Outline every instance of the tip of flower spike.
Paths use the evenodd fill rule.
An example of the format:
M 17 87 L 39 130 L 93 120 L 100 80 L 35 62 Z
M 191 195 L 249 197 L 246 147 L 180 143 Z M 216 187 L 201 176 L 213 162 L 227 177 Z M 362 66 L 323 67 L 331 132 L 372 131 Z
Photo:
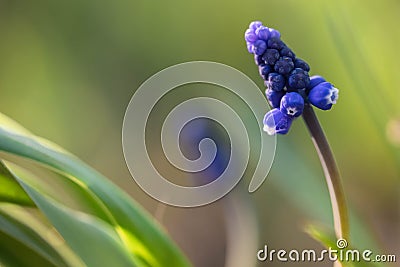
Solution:
M 261 55 L 267 47 L 267 42 L 271 40 L 271 44 L 272 44 L 271 48 L 277 48 L 281 49 L 284 45 L 282 41 L 280 41 L 280 34 L 277 30 L 263 26 L 260 21 L 254 21 L 250 23 L 249 28 L 245 32 L 244 36 L 247 44 L 248 51 L 257 55 Z M 260 42 L 260 41 L 266 42 L 264 44 Z
M 253 53 L 256 55 L 262 55 L 265 51 L 267 48 L 267 43 L 266 45 L 265 41 L 258 39 L 260 40 L 255 41 L 253 45 Z
M 279 31 L 272 28 L 269 28 L 270 33 L 270 37 L 273 38 L 280 38 L 281 36 L 281 35 Z
M 256 36 L 260 39 L 266 41 L 269 39 L 270 33 L 269 28 L 268 28 L 264 26 L 259 26 L 255 31 Z
M 254 21 L 250 23 L 249 28 L 250 30 L 251 28 L 254 32 L 259 26 L 262 26 L 262 22 L 258 21 Z

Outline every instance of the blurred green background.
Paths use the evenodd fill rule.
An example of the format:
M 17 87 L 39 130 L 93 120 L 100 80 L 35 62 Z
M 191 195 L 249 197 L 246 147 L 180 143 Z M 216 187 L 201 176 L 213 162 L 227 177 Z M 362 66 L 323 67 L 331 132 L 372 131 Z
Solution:
M 344 180 L 345 193 L 352 210 L 354 238 L 358 246 L 374 244 L 383 252 L 400 255 L 400 205 L 399 196 L 400 174 L 400 66 L 400 33 L 399 26 L 400 2 L 396 0 L 343 0 L 333 1 L 317 0 L 297 1 L 293 0 L 237 1 L 127 1 L 61 0 L 15 1 L 0 0 L 0 111 L 14 119 L 35 133 L 59 144 L 75 154 L 113 180 L 147 208 L 167 229 L 196 266 L 221 266 L 231 257 L 255 258 L 256 250 L 266 244 L 275 248 L 308 248 L 320 246 L 303 232 L 303 225 L 309 221 L 321 222 L 331 227 L 330 204 L 321 169 L 313 146 L 301 119 L 296 121 L 288 136 L 279 137 L 276 160 L 268 179 L 255 194 L 249 195 L 239 187 L 230 195 L 217 203 L 197 209 L 182 209 L 163 206 L 144 194 L 133 181 L 124 162 L 121 143 L 121 129 L 125 109 L 135 90 L 150 76 L 168 66 L 192 60 L 204 60 L 224 63 L 240 70 L 250 77 L 264 90 L 252 57 L 246 50 L 243 34 L 250 21 L 260 20 L 266 25 L 279 29 L 285 42 L 302 58 L 311 63 L 311 74 L 321 74 L 340 89 L 340 100 L 331 112 L 317 112 L 333 149 Z M 242 255 L 232 252 L 232 244 L 241 242 Z M 245 190 L 248 184 L 246 180 L 241 182 Z M 254 252 L 245 248 L 254 246 Z M 228 226 L 236 223 L 235 228 Z

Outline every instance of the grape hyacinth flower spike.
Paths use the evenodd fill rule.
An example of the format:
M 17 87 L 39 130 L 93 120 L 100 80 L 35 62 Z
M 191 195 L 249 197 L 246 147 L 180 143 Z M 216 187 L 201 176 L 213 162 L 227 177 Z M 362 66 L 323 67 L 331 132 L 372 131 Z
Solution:
M 263 79 L 266 86 L 266 95 L 271 107 L 280 109 L 285 118 L 287 129 L 279 129 L 271 130 L 271 125 L 266 125 L 267 133 L 272 134 L 284 134 L 288 133 L 292 120 L 301 115 L 303 111 L 304 105 L 312 105 L 323 110 L 329 110 L 336 102 L 338 98 L 338 89 L 324 79 L 320 76 L 309 77 L 310 67 L 305 61 L 297 57 L 293 51 L 281 40 L 281 34 L 277 30 L 263 26 L 261 22 L 257 21 L 251 23 L 245 34 L 248 51 L 255 55 L 255 63 L 258 65 L 260 74 Z M 277 111 L 270 110 L 272 117 L 277 117 Z M 282 127 L 281 123 L 277 120 L 276 127 Z M 291 97 L 283 97 L 289 93 Z M 295 113 L 291 112 L 296 109 Z M 283 98 L 284 103 L 281 103 Z
M 302 116 L 310 133 L 323 167 L 331 199 L 334 218 L 335 231 L 337 238 L 348 238 L 348 225 L 347 210 L 339 173 L 334 157 L 323 131 L 315 114 L 312 106 L 322 110 L 330 110 L 338 99 L 338 89 L 319 75 L 309 77 L 310 67 L 303 59 L 298 58 L 294 52 L 282 41 L 280 31 L 264 26 L 260 21 L 253 21 L 245 33 L 245 39 L 249 53 L 254 54 L 255 63 L 258 67 L 260 75 L 264 81 L 266 98 L 273 109 L 266 114 L 263 121 L 264 131 L 271 135 L 288 133 L 294 119 Z

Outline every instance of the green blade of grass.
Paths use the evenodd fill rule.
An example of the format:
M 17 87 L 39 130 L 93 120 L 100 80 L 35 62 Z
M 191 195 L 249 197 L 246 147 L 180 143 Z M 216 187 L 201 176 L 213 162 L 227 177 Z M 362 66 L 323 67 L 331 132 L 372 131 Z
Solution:
M 144 266 L 135 263 L 133 257 L 126 248 L 117 234 L 111 226 L 102 220 L 94 216 L 78 211 L 70 209 L 61 203 L 50 197 L 44 192 L 37 188 L 30 182 L 36 180 L 32 174 L 14 165 L 7 164 L 7 168 L 11 166 L 11 171 L 24 189 L 35 202 L 40 209 L 64 238 L 74 252 L 84 261 L 87 266 L 122 266 L 120 267 Z
M 130 251 L 137 251 L 136 245 L 138 240 L 142 246 L 141 251 L 147 251 L 147 254 L 151 254 L 159 266 L 165 266 L 165 264 L 178 267 L 183 266 L 190 266 L 190 264 L 173 242 L 171 241 L 158 224 L 151 219 L 149 215 L 121 190 L 103 176 L 72 155 L 64 151 L 57 146 L 45 140 L 28 133 L 15 123 L 10 123 L 10 119 L 0 114 L 0 150 L 19 156 L 27 158 L 60 172 L 65 173 L 75 178 L 83 185 L 102 203 L 107 210 L 111 212 L 113 218 L 118 225 L 118 230 L 119 238 L 123 241 Z
M 30 248 L 23 243 L 12 237 L 0 231 L 0 266 L 5 267 L 19 267 L 23 266 L 38 267 L 55 267 L 56 265 L 49 261 L 45 258 L 38 254 Z
M 18 183 L 12 176 L 8 171 L 7 169 L 3 168 L 2 169 L 0 165 L 0 202 L 6 202 L 18 204 L 24 206 L 34 206 L 33 202 L 22 188 Z
M 27 210 L 26 208 L 12 204 L 0 204 L 0 232 L 7 238 L 5 239 L 0 238 L 0 247 L 6 247 L 11 245 L 5 240 L 9 240 L 13 239 L 12 243 L 18 247 L 17 253 L 20 253 L 20 255 L 33 254 L 31 258 L 37 258 L 39 262 L 46 262 L 46 265 L 36 265 L 39 266 L 84 266 L 80 259 L 75 255 L 65 243 L 65 242 L 52 227 L 50 227 L 38 217 L 33 216 L 35 209 Z M 0 257 L 13 259 L 13 253 L 4 253 Z M 35 266 L 31 264 L 28 266 Z

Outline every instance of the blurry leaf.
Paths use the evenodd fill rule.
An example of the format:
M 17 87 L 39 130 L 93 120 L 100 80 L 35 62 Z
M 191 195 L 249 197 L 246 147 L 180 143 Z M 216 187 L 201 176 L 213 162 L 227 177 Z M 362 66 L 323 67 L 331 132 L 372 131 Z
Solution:
M 18 176 L 17 180 L 23 178 L 24 184 L 28 184 L 38 192 L 50 199 L 52 203 L 62 203 L 62 206 L 78 212 L 93 216 L 104 221 L 111 230 L 115 236 L 119 236 L 120 245 L 123 246 L 130 242 L 131 247 L 135 249 L 131 251 L 131 256 L 135 258 L 134 262 L 146 262 L 153 266 L 158 266 L 157 262 L 152 256 L 150 252 L 134 237 L 130 237 L 129 234 L 118 226 L 111 214 L 104 206 L 101 201 L 94 196 L 88 189 L 73 177 L 68 177 L 60 173 L 52 173 L 40 172 L 40 177 L 22 170 L 17 165 L 7 162 L 3 163 Z M 53 174 L 49 177 L 45 177 L 50 174 Z M 54 227 L 58 227 L 56 223 Z M 83 244 L 84 240 L 80 243 Z
M 133 263 L 132 257 L 124 246 L 119 237 L 111 226 L 98 218 L 84 213 L 72 210 L 62 204 L 47 196 L 46 192 L 41 191 L 30 184 L 30 181 L 34 180 L 28 172 L 16 166 L 12 166 L 12 171 L 28 194 L 29 194 L 41 210 L 60 233 L 76 254 L 80 256 L 85 263 L 89 266 L 138 266 Z M 90 240 L 90 245 L 86 242 Z
M 0 267 L 19 267 L 23 266 L 38 267 L 50 267 L 57 266 L 45 258 L 38 254 L 30 248 L 25 244 L 20 242 L 12 237 L 0 231 Z
M 32 256 L 32 258 L 41 258 L 39 261 L 47 262 L 47 264 L 41 264 L 36 266 L 84 266 L 81 262 L 73 253 L 58 234 L 52 228 L 47 226 L 38 218 L 33 215 L 34 210 L 29 211 L 22 207 L 12 204 L 0 204 L 0 232 L 3 232 L 2 235 L 7 235 L 6 239 L 0 238 L 0 246 L 13 247 L 7 242 L 11 239 L 14 239 L 13 243 L 18 247 L 17 252 L 25 258 L 27 254 L 37 254 Z M 9 254 L 2 250 L 5 253 L 0 258 L 12 258 L 15 252 Z M 34 266 L 31 261 L 28 265 L 14 265 L 17 266 Z M 29 252 L 25 252 L 25 250 L 29 250 Z
M 26 206 L 34 206 L 34 204 L 27 194 L 9 172 L 0 162 L 0 202 L 6 202 L 13 203 Z
M 123 229 L 123 232 L 117 231 L 120 239 L 124 241 L 129 250 L 137 252 L 135 244 L 140 242 L 142 247 L 146 250 L 145 254 L 139 256 L 151 263 L 154 258 L 158 264 L 152 266 L 165 266 L 165 264 L 176 267 L 183 266 L 190 266 L 190 264 L 176 246 L 161 229 L 159 225 L 126 194 L 103 176 L 85 164 L 75 157 L 49 142 L 30 134 L 27 134 L 26 130 L 21 131 L 19 126 L 14 123 L 9 123 L 10 119 L 0 114 L 0 150 L 31 159 L 55 170 L 61 173 L 68 174 L 68 178 L 74 178 L 80 185 L 85 187 L 103 206 L 112 218 L 116 225 L 117 229 Z M 72 219 L 76 214 L 72 211 L 64 207 L 54 206 L 46 198 L 42 196 L 27 185 L 24 186 L 37 205 L 40 201 L 40 208 L 47 208 L 55 213 L 64 214 Z M 102 225 L 104 222 L 87 215 L 79 217 L 88 225 L 88 220 L 97 225 Z M 56 227 L 68 242 L 68 236 L 64 236 L 65 232 Z M 62 223 L 57 221 L 62 226 L 69 226 Z M 132 238 L 128 239 L 126 237 L 135 237 L 134 242 Z M 54 218 L 51 222 L 56 222 Z M 152 258 L 147 257 L 152 254 Z M 114 239 L 110 238 L 111 243 Z

